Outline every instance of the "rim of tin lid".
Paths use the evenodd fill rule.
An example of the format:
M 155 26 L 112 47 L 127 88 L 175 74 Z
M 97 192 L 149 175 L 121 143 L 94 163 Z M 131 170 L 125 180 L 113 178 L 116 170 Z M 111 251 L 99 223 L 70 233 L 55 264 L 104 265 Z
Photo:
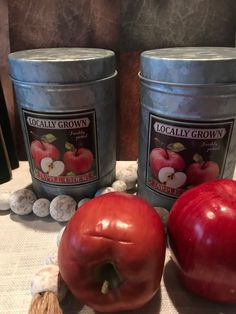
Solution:
M 115 53 L 110 50 L 95 48 L 43 48 L 39 49 L 35 49 L 19 51 L 11 53 L 8 57 L 10 68 L 10 77 L 19 81 L 37 83 L 58 83 L 63 84 L 85 82 L 97 80 L 112 76 L 115 72 Z
M 165 83 L 176 84 L 197 84 L 195 85 L 201 84 L 232 83 L 236 82 L 236 48 L 228 47 L 176 47 L 174 48 L 167 48 L 155 49 L 142 52 L 141 57 L 141 67 L 140 74 L 143 79 Z

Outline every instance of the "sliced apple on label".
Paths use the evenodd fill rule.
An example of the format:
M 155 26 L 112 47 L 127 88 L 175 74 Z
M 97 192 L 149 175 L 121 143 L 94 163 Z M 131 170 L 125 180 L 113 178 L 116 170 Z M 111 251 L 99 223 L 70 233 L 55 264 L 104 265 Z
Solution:
M 171 167 L 164 167 L 160 169 L 158 176 L 158 178 L 160 182 L 168 187 L 173 188 L 178 188 L 182 187 L 185 183 L 187 178 L 186 174 L 183 172 L 175 172 L 175 169 Z
M 42 171 L 50 176 L 59 176 L 63 174 L 65 170 L 65 166 L 63 162 L 61 161 L 53 161 L 53 159 L 49 157 L 46 157 L 41 160 L 41 167 Z
M 182 187 L 185 183 L 187 178 L 186 174 L 182 172 L 176 172 L 173 177 L 173 179 L 167 181 L 166 186 L 173 188 L 178 188 Z

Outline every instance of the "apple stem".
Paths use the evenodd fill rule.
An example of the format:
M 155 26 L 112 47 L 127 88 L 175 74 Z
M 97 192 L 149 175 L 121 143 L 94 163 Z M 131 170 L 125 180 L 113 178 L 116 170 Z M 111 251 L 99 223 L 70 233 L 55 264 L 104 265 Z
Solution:
M 109 293 L 109 291 L 118 287 L 123 281 L 119 273 L 112 262 L 108 262 L 102 265 L 97 268 L 97 276 L 100 283 L 101 281 L 102 286 L 101 287 L 101 293 L 105 295 Z
M 166 155 L 166 159 L 169 159 L 169 155 L 167 151 L 167 149 L 164 149 Z
M 101 292 L 103 294 L 108 294 L 109 290 L 109 281 L 105 280 L 104 281 L 102 285 Z
M 78 152 L 79 148 L 77 147 L 74 152 L 75 156 L 78 156 Z
M 32 131 L 30 131 L 30 134 L 32 134 L 34 138 L 39 140 L 42 141 L 42 140 L 39 135 L 38 135 Z

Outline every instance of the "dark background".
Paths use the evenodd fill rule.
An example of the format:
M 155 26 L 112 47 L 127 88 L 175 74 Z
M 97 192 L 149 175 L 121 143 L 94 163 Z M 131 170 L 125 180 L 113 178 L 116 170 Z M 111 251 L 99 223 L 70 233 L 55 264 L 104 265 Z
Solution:
M 17 110 L 14 104 L 11 84 L 8 79 L 7 58 L 8 52 L 26 49 L 46 47 L 95 47 L 113 49 L 117 55 L 117 67 L 119 72 L 117 97 L 118 115 L 117 159 L 126 160 L 132 160 L 137 159 L 139 103 L 139 81 L 137 76 L 139 68 L 139 58 L 140 52 L 147 49 L 180 46 L 234 46 L 235 42 L 236 0 L 86 0 L 44 0 L 40 1 L 32 0 L 0 0 L 0 72 L 7 101 L 8 110 L 15 138 L 20 135 L 20 128 Z M 16 141 L 18 153 L 21 159 L 25 158 L 22 141 Z

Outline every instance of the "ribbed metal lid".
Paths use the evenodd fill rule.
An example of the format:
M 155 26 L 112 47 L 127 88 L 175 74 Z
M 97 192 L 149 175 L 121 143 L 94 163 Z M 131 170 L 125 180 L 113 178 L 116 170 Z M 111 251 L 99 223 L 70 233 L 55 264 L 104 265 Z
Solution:
M 182 47 L 180 48 L 172 48 L 158 49 L 146 51 L 141 54 L 141 76 L 147 79 L 169 83 L 190 84 L 202 84 L 225 83 L 229 83 L 236 82 L 236 48 L 220 47 Z
M 13 79 L 26 82 L 43 83 L 75 83 L 93 81 L 108 77 L 114 74 L 115 70 L 115 55 L 113 51 L 101 49 L 87 48 L 44 48 L 42 49 L 37 49 L 20 51 L 9 54 L 10 74 Z

